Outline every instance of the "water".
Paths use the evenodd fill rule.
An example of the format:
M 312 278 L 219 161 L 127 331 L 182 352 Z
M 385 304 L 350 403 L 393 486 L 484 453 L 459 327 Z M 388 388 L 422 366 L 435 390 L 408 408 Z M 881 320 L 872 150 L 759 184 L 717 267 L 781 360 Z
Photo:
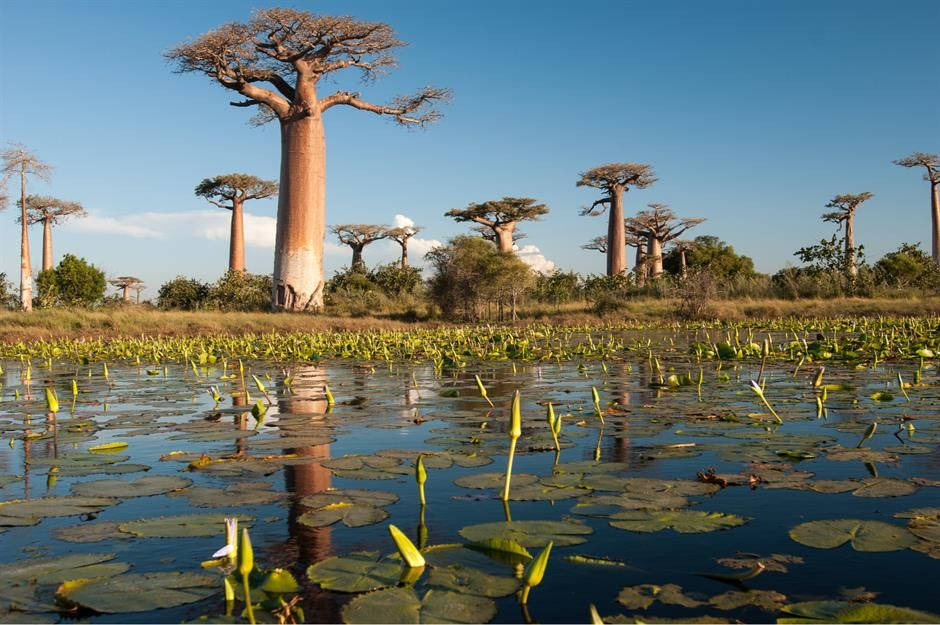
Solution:
M 389 479 L 359 480 L 355 470 L 332 470 L 320 463 L 354 454 L 373 459 L 385 450 L 451 451 L 493 459 L 487 466 L 428 469 L 426 520 L 427 545 L 466 542 L 457 532 L 468 525 L 506 520 L 498 490 L 466 489 L 453 484 L 461 476 L 505 471 L 509 400 L 517 388 L 523 396 L 523 428 L 512 475 L 552 476 L 556 458 L 544 419 L 547 400 L 563 418 L 561 465 L 580 461 L 624 463 L 614 476 L 696 481 L 696 474 L 713 467 L 718 474 L 761 473 L 750 461 L 813 474 L 812 480 L 897 479 L 909 484 L 910 495 L 868 498 L 847 492 L 831 494 L 763 484 L 733 486 L 694 496 L 686 509 L 726 513 L 751 519 L 739 527 L 706 533 L 638 532 L 611 527 L 608 518 L 571 515 L 577 499 L 509 502 L 512 521 L 578 519 L 594 530 L 581 545 L 554 548 L 544 581 L 531 591 L 526 615 L 513 596 L 497 598 L 494 622 L 585 622 L 592 602 L 602 615 L 684 619 L 704 615 L 759 623 L 777 619 L 779 608 L 722 610 L 707 604 L 708 598 L 742 587 L 705 577 L 701 573 L 739 573 L 715 562 L 739 553 L 792 555 L 804 559 L 784 573 L 768 571 L 744 583 L 743 587 L 781 592 L 788 602 L 843 599 L 846 589 L 864 587 L 878 602 L 940 613 L 933 587 L 939 561 L 912 549 L 878 552 L 813 548 L 791 540 L 787 531 L 804 522 L 823 519 L 869 519 L 906 527 L 897 512 L 938 505 L 940 472 L 938 396 L 935 371 L 924 373 L 925 386 L 908 388 L 910 403 L 897 391 L 896 372 L 913 381 L 913 367 L 889 364 L 861 370 L 828 367 L 825 381 L 849 387 L 828 393 L 826 418 L 817 419 L 809 366 L 794 379 L 791 370 L 767 369 L 765 393 L 785 422 L 777 429 L 748 386 L 758 367 L 705 364 L 701 402 L 693 385 L 672 390 L 655 387 L 660 375 L 644 356 L 602 365 L 486 363 L 437 374 L 431 366 L 333 362 L 290 366 L 294 384 L 285 386 L 283 366 L 256 360 L 245 367 L 264 381 L 273 402 L 256 433 L 250 405 L 233 406 L 232 392 L 242 387 L 240 380 L 221 380 L 219 366 L 199 370 L 169 364 L 167 371 L 112 364 L 107 382 L 100 367 L 56 363 L 52 370 L 33 367 L 31 385 L 24 384 L 19 362 L 3 362 L 0 432 L 14 444 L 0 446 L 0 473 L 23 477 L 0 488 L 2 501 L 69 494 L 75 484 L 103 479 L 131 480 L 157 475 L 186 477 L 196 486 L 223 488 L 261 481 L 285 496 L 271 503 L 215 508 L 196 507 L 180 493 L 121 499 L 94 516 L 50 517 L 31 527 L 8 527 L 0 536 L 0 561 L 6 565 L 33 558 L 78 553 L 113 553 L 134 572 L 193 571 L 224 543 L 223 527 L 213 536 L 190 538 L 115 538 L 81 543 L 62 540 L 56 530 L 76 525 L 195 513 L 249 514 L 256 561 L 265 566 L 291 569 L 304 586 L 302 605 L 308 622 L 337 622 L 351 595 L 325 591 L 305 579 L 306 567 L 325 558 L 365 550 L 395 552 L 386 524 L 393 522 L 416 541 L 420 507 L 409 454 L 389 454 L 406 458 Z M 395 493 L 399 501 L 385 507 L 391 518 L 369 526 L 312 528 L 301 523 L 302 497 L 329 489 L 369 489 Z M 24 618 L 69 620 L 77 615 L 91 622 L 175 622 L 224 613 L 220 582 L 216 596 L 185 605 L 146 612 L 56 614 L 40 607 Z M 112 440 L 130 444 L 114 453 L 151 469 L 124 475 L 49 476 L 50 465 Z M 703 604 L 693 608 L 654 602 L 646 610 L 626 607 L 615 601 L 622 588 L 642 584 L 675 584 Z M 267 470 L 230 475 L 186 468 L 202 452 L 210 457 L 269 458 L 252 465 Z M 880 425 L 864 449 L 889 452 L 872 461 L 831 459 L 834 448 L 854 449 L 873 419 Z M 465 550 L 464 562 L 496 574 L 512 576 L 512 568 Z M 45 413 L 45 382 L 56 384 L 62 406 L 53 428 Z M 688 357 L 673 355 L 662 362 L 663 376 L 691 372 Z M 626 566 L 599 566 L 565 560 L 571 554 L 613 558 Z M 610 407 L 603 430 L 591 407 L 591 386 Z M 776 455 L 781 449 L 810 451 L 816 457 L 794 463 Z M 476 390 L 473 375 L 479 373 L 496 407 L 491 410 Z M 266 442 L 283 436 L 308 438 L 308 445 L 282 446 Z M 225 399 L 217 406 L 204 390 L 217 383 Z M 38 587 L 36 596 L 51 604 L 55 584 Z M 877 390 L 890 390 L 895 400 L 878 403 L 869 397 Z M 896 433 L 902 417 L 915 423 L 915 434 Z M 82 391 L 72 412 L 70 384 L 74 377 Z M 323 384 L 330 386 L 337 403 L 328 413 Z M 83 421 L 95 423 L 84 433 L 68 426 Z M 252 398 L 265 401 L 246 374 Z M 423 595 L 428 574 L 415 587 Z M 24 440 L 26 431 L 44 436 Z

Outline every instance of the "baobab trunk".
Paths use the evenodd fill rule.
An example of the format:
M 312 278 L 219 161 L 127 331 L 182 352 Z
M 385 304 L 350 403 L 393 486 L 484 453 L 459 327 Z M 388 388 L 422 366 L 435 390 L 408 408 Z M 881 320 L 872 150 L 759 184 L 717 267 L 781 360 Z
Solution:
M 32 310 L 32 283 L 26 207 L 25 180 L 25 171 L 21 166 L 21 267 L 20 288 L 21 310 L 28 312 Z
M 685 249 L 680 249 L 680 274 L 682 278 L 686 278 L 687 272 L 686 253 Z
M 315 101 L 308 103 L 309 115 L 292 111 L 289 117 L 280 121 L 282 145 L 273 286 L 273 306 L 274 310 L 301 311 L 320 309 L 323 304 L 323 247 L 325 223 L 325 141 L 321 115 Z
M 362 255 L 363 250 L 363 246 L 353 246 L 352 249 L 353 257 L 352 255 L 351 269 L 356 270 L 361 270 L 365 267 Z
M 502 253 L 513 253 L 513 235 L 515 228 L 514 222 L 511 227 L 503 226 L 498 226 L 494 229 L 497 239 L 498 251 Z
M 409 260 L 408 256 L 407 241 L 401 244 L 402 251 L 401 258 L 401 268 L 405 269 L 409 267 Z
M 52 229 L 50 220 L 47 218 L 43 220 L 43 271 L 52 270 L 53 266 L 52 237 Z
M 129 286 L 125 285 L 124 287 L 123 285 L 123 301 L 127 303 L 129 303 Z
M 230 239 L 230 252 L 229 271 L 245 271 L 244 241 L 243 204 L 238 201 L 233 201 L 232 209 Z
M 644 287 L 646 275 L 646 261 L 642 241 L 636 247 L 635 263 L 636 281 L 638 286 Z
M 940 264 L 940 190 L 940 185 L 936 184 L 932 184 L 932 194 L 931 198 L 932 216 L 932 254 L 935 263 Z
M 615 187 L 610 190 L 611 201 L 609 211 L 607 266 L 607 276 L 613 276 L 621 274 L 627 271 L 623 205 L 623 188 Z
M 663 273 L 662 248 L 662 243 L 658 238 L 652 237 L 648 237 L 648 257 L 647 262 L 652 262 L 650 273 L 651 277 L 655 278 Z
M 853 281 L 856 278 L 858 273 L 854 240 L 854 220 L 851 215 L 847 217 L 845 227 L 845 251 L 848 274 Z

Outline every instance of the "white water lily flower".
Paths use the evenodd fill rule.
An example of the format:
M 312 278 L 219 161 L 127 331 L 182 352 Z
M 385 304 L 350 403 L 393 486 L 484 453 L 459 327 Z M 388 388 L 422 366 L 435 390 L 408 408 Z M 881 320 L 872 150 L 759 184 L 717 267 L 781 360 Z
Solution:
M 237 546 L 237 540 L 238 518 L 225 518 L 226 532 L 226 538 L 227 544 L 215 552 L 211 557 L 215 558 L 229 557 L 231 560 L 235 557 Z

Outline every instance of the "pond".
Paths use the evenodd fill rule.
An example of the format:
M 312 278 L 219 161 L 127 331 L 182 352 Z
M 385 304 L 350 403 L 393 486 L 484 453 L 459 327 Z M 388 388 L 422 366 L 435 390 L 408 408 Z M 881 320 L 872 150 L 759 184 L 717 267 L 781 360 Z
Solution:
M 702 360 L 658 336 L 653 351 L 624 351 L 606 361 L 470 362 L 451 368 L 432 364 L 337 360 L 308 363 L 255 360 L 203 363 L 147 365 L 3 360 L 0 428 L 0 523 L 0 622 L 174 622 L 226 618 L 220 570 L 200 566 L 226 543 L 224 518 L 237 516 L 250 533 L 256 568 L 291 571 L 300 588 L 284 595 L 308 622 L 440 621 L 463 622 L 589 622 L 591 604 L 607 620 L 654 622 L 661 619 L 762 622 L 784 619 L 929 621 L 940 609 L 934 590 L 940 566 L 940 385 L 929 361 L 829 364 L 815 387 L 816 365 L 774 362 L 734 361 Z M 400 584 L 402 565 L 388 525 L 395 524 L 423 553 L 428 565 Z M 518 390 L 523 427 L 515 451 L 508 502 L 501 501 L 510 442 L 510 404 Z M 553 541 L 544 575 L 521 606 L 519 593 L 528 563 Z M 421 507 L 414 463 L 420 453 L 426 473 L 426 506 Z M 546 414 L 549 401 L 560 424 L 557 452 Z M 783 423 L 776 419 L 749 384 L 762 377 L 766 400 Z M 48 413 L 45 387 L 57 389 L 59 412 Z M 258 622 L 277 617 L 257 607 Z M 240 582 L 234 615 L 242 614 Z

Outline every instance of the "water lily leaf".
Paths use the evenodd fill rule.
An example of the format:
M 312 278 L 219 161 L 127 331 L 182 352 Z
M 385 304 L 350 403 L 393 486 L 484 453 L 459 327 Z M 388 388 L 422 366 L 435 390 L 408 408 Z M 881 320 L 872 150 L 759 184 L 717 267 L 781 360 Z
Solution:
M 755 554 L 738 553 L 735 557 L 717 559 L 718 564 L 729 568 L 738 569 L 753 569 L 758 563 L 763 564 L 766 571 L 771 572 L 788 573 L 788 564 L 803 564 L 804 560 L 802 557 L 783 554 L 772 554 L 766 557 Z
M 393 622 L 409 624 L 428 623 L 486 623 L 496 615 L 496 604 L 489 598 L 463 594 L 442 590 L 429 590 L 421 600 L 411 588 L 390 588 L 355 597 L 342 611 L 343 622 L 348 624 Z
M 0 515 L 10 517 L 56 517 L 73 516 L 96 513 L 116 503 L 118 499 L 99 497 L 69 496 L 53 496 L 27 500 L 14 500 L 0 503 Z
M 260 590 L 270 594 L 282 594 L 298 592 L 300 590 L 300 586 L 291 572 L 284 569 L 277 568 L 267 572 L 260 586 Z
M 787 616 L 779 617 L 777 623 L 940 623 L 940 616 L 912 609 L 885 604 L 867 603 L 855 603 L 844 601 L 812 601 L 786 605 L 781 609 Z
M 147 518 L 123 522 L 118 525 L 119 531 L 143 538 L 172 538 L 189 537 L 224 536 L 225 532 L 225 519 L 228 515 L 210 514 L 191 514 L 163 517 Z M 247 524 L 254 520 L 253 516 L 238 515 L 239 522 Z
M 128 574 L 102 579 L 80 579 L 62 584 L 56 592 L 58 599 L 103 613 L 141 612 L 193 603 L 215 594 L 219 586 L 218 577 L 197 573 L 175 572 L 158 572 L 143 574 Z
M 8 516 L 0 515 L 0 532 L 5 531 L 3 528 L 12 527 L 18 527 L 37 525 L 41 520 L 39 517 L 15 516 Z
M 864 497 L 894 497 L 910 495 L 918 490 L 917 486 L 909 481 L 890 478 L 872 478 L 862 480 L 861 485 L 856 489 L 852 491 L 853 496 Z
M 910 519 L 908 523 L 908 530 L 916 536 L 923 540 L 936 543 L 940 543 L 940 508 L 918 508 L 912 510 L 896 513 L 894 516 L 898 518 L 906 518 Z
M 505 483 L 505 473 L 493 472 L 462 476 L 456 479 L 454 483 L 458 486 L 466 488 L 479 489 L 503 488 Z M 536 483 L 538 482 L 538 476 L 529 474 L 514 474 L 511 477 L 511 488 L 520 487 Z
M 580 488 L 549 485 L 538 483 L 517 486 L 514 481 L 510 490 L 510 500 L 517 501 L 555 501 L 579 497 L 590 494 L 591 490 Z
M 583 544 L 587 539 L 583 537 L 594 532 L 590 527 L 580 522 L 572 520 L 560 521 L 530 521 L 496 522 L 473 525 L 462 528 L 458 533 L 470 542 L 477 543 L 491 539 L 511 540 L 526 548 L 543 547 L 553 541 L 556 547 Z
M 115 553 L 89 553 L 85 554 L 69 554 L 61 556 L 30 559 L 15 562 L 0 564 L 0 584 L 20 584 L 34 581 L 38 583 L 60 583 L 69 579 L 107 577 L 120 574 L 129 569 L 130 565 L 122 562 L 109 562 L 115 558 Z
M 729 529 L 746 523 L 751 519 L 732 514 L 694 510 L 628 510 L 611 516 L 610 525 L 622 529 L 638 532 L 653 532 L 669 529 L 682 533 L 702 533 Z
M 848 542 L 856 551 L 871 552 L 893 551 L 908 548 L 914 544 L 917 540 L 902 527 L 884 522 L 852 519 L 814 521 L 801 524 L 790 530 L 789 535 L 795 541 L 808 546 L 823 549 L 837 548 Z
M 893 401 L 894 395 L 886 391 L 876 391 L 869 396 L 873 401 L 886 402 Z
M 398 495 L 389 492 L 363 489 L 333 489 L 305 496 L 300 501 L 301 506 L 314 509 L 337 503 L 351 503 L 367 505 L 378 507 L 384 507 L 398 501 Z
M 98 453 L 108 453 L 117 451 L 128 447 L 128 443 L 121 441 L 115 441 L 87 448 L 89 452 Z
M 84 543 L 97 542 L 107 540 L 129 539 L 135 537 L 131 534 L 122 532 L 119 528 L 120 522 L 98 521 L 89 522 L 53 529 L 52 533 L 57 539 L 69 542 Z
M 132 481 L 118 480 L 99 480 L 74 484 L 71 490 L 75 495 L 90 497 L 107 497 L 118 498 L 151 496 L 185 488 L 191 485 L 192 481 L 186 478 L 171 476 L 156 475 L 154 476 L 145 476 Z
M 271 484 L 267 483 L 260 484 L 233 484 L 223 489 L 212 488 L 203 486 L 195 486 L 174 494 L 171 496 L 185 498 L 191 505 L 199 507 L 239 507 L 269 504 L 285 498 L 285 493 L 270 490 Z
M 826 458 L 830 460 L 839 461 L 881 462 L 893 462 L 897 461 L 897 456 L 886 451 L 863 448 L 835 448 L 827 451 Z
M 377 523 L 390 516 L 384 509 L 373 506 L 344 502 L 330 504 L 318 509 L 304 513 L 297 519 L 301 524 L 313 527 L 325 527 L 340 521 L 348 527 L 361 527 Z
M 673 584 L 666 584 L 661 586 L 652 584 L 642 584 L 636 586 L 626 587 L 621 590 L 617 597 L 618 602 L 630 609 L 646 609 L 656 601 L 666 604 L 683 606 L 689 608 L 699 607 L 706 604 L 683 593 L 680 586 Z
M 787 599 L 786 595 L 770 590 L 749 590 L 745 591 L 729 591 L 709 598 L 709 605 L 721 610 L 734 610 L 746 606 L 754 606 L 766 612 L 777 612 Z
M 307 576 L 311 581 L 318 584 L 324 589 L 352 593 L 364 592 L 394 586 L 398 583 L 402 570 L 401 562 L 379 558 L 378 552 L 358 552 L 343 556 L 335 556 L 327 558 L 308 567 Z
M 666 493 L 657 492 L 655 493 L 627 493 L 623 495 L 596 495 L 582 498 L 571 510 L 573 514 L 596 517 L 607 517 L 628 510 L 657 509 L 671 509 L 684 507 L 690 504 L 689 500 L 683 496 Z
M 521 563 L 523 564 L 532 559 L 532 556 L 527 549 L 512 539 L 506 538 L 495 537 L 476 542 L 469 543 L 465 546 L 469 549 L 482 553 L 495 560 L 511 564 Z
M 462 593 L 495 598 L 509 596 L 519 588 L 519 581 L 515 578 L 490 574 L 474 568 L 454 564 L 443 568 L 436 567 L 432 568 L 428 580 L 428 584 L 433 587 Z

